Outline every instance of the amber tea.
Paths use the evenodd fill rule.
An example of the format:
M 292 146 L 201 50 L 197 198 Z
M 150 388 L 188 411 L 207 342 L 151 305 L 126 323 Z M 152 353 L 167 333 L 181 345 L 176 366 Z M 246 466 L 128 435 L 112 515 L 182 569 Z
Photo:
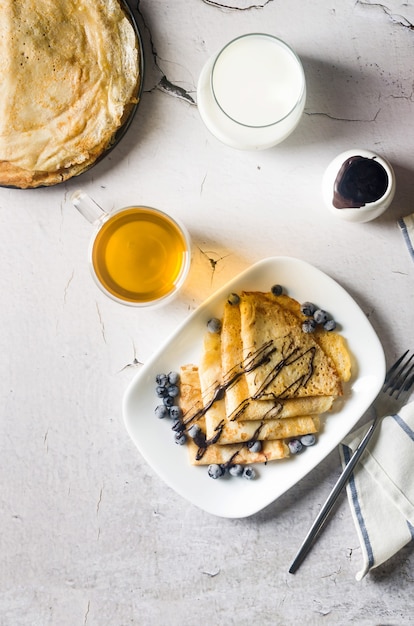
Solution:
M 94 240 L 91 250 L 91 261 L 96 278 L 110 295 L 127 303 L 138 304 L 151 304 L 170 295 L 180 284 L 188 268 L 190 252 L 188 242 L 180 227 L 173 220 L 163 213 L 154 209 L 143 207 L 130 207 L 114 214 L 106 220 L 100 228 Z

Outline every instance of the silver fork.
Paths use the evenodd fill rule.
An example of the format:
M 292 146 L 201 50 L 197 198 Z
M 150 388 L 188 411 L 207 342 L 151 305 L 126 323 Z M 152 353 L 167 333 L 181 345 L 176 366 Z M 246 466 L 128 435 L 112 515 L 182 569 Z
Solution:
M 375 418 L 339 477 L 336 483 L 310 529 L 289 569 L 289 573 L 295 573 L 307 555 L 317 535 L 323 526 L 341 491 L 346 484 L 380 421 L 386 415 L 395 413 L 404 405 L 414 384 L 414 354 L 407 350 L 391 367 L 387 372 L 382 389 L 372 405 L 375 412 Z

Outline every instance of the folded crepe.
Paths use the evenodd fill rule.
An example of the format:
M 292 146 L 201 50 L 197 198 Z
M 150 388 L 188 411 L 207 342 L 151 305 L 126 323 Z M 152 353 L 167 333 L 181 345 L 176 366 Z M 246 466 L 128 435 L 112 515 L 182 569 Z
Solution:
M 241 335 L 243 347 L 243 366 L 250 396 L 254 399 L 264 399 L 303 398 L 311 396 L 332 396 L 337 397 L 343 394 L 341 377 L 332 358 L 312 334 L 303 332 L 301 320 L 269 294 L 254 292 L 244 292 L 240 299 Z M 324 336 L 324 341 L 329 345 L 328 339 Z
M 251 396 L 244 370 L 245 366 L 241 333 L 241 318 L 239 305 L 225 302 L 221 336 L 221 355 L 223 375 L 227 381 L 234 379 L 233 383 L 227 387 L 225 399 L 227 420 L 260 420 L 264 419 L 292 417 L 299 415 L 318 415 L 327 411 L 332 407 L 334 396 L 311 397 L 283 399 L 274 397 L 267 399 L 255 399 Z M 296 302 L 292 298 L 284 297 L 282 302 L 293 307 Z
M 318 416 L 301 416 L 270 419 L 242 421 L 226 420 L 226 390 L 224 398 L 214 401 L 217 390 L 223 388 L 221 356 L 221 335 L 216 333 L 206 333 L 204 340 L 204 347 L 199 369 L 199 375 L 203 407 L 209 407 L 205 412 L 205 425 L 206 435 L 209 440 L 218 437 L 218 444 L 240 443 L 257 440 L 263 441 L 267 440 L 286 439 L 317 432 L 319 428 L 320 421 Z
M 225 464 L 241 464 L 260 463 L 283 458 L 289 456 L 289 448 L 283 440 L 265 441 L 260 452 L 251 452 L 246 445 L 240 443 L 224 445 L 207 441 L 206 446 L 200 446 L 188 436 L 187 445 L 190 463 L 194 465 Z M 194 424 L 198 424 L 202 433 L 206 436 L 205 416 L 198 370 L 197 366 L 189 364 L 180 368 L 181 391 L 179 404 L 183 412 L 183 421 L 187 428 Z

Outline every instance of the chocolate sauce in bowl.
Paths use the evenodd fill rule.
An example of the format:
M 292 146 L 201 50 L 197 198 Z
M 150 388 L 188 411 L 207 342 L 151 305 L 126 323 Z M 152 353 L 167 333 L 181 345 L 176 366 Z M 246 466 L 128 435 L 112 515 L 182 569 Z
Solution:
M 355 208 L 360 208 L 369 203 L 377 202 L 386 192 L 389 182 L 388 175 L 384 167 L 373 158 L 368 158 L 356 155 L 347 159 L 342 165 L 338 173 L 334 183 L 334 190 L 332 203 L 334 207 L 338 209 Z

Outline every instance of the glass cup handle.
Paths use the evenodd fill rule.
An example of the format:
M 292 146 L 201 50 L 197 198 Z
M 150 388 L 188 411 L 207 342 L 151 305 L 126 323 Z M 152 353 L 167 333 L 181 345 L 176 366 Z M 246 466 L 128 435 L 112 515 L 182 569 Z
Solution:
M 93 224 L 103 219 L 107 214 L 87 193 L 82 190 L 76 190 L 71 196 L 71 202 L 75 207 L 83 216 L 86 219 L 92 224 Z

